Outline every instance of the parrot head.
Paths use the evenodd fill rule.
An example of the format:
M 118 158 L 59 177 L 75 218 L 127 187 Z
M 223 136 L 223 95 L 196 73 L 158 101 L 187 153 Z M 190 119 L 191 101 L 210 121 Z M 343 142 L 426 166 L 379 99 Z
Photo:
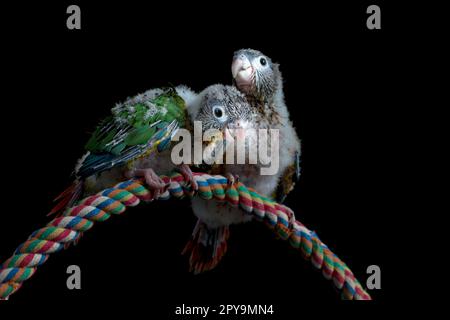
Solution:
M 269 100 L 275 94 L 278 84 L 278 79 L 280 78 L 279 65 L 275 63 L 273 63 L 271 59 L 259 51 L 251 49 L 241 49 L 234 53 L 232 65 L 232 72 L 234 83 L 238 89 L 246 94 L 262 100 Z
M 208 129 L 217 129 L 222 135 L 222 139 L 213 138 L 208 141 L 203 142 L 203 148 L 215 148 L 219 142 L 227 143 L 227 137 L 235 138 L 239 135 L 244 135 L 246 129 L 252 129 L 253 109 L 247 101 L 245 95 L 232 86 L 219 85 L 208 86 L 198 97 L 198 111 L 194 117 L 194 121 L 201 121 L 202 125 L 202 136 Z
M 202 129 L 203 133 L 209 129 L 216 129 L 223 132 L 227 129 L 235 129 L 240 128 L 245 129 L 249 124 L 252 118 L 252 108 L 248 103 L 244 95 L 235 88 L 236 87 L 221 85 L 212 85 L 204 90 L 199 96 L 199 108 L 194 120 L 202 122 Z

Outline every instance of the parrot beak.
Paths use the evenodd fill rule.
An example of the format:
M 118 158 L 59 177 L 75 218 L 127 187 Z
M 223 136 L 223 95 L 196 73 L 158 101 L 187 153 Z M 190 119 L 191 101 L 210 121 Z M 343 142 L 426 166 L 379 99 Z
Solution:
M 238 120 L 238 121 L 229 124 L 226 129 L 225 132 L 225 141 L 229 138 L 237 139 L 245 138 L 246 134 L 246 129 L 248 128 L 248 124 L 247 122 L 242 120 Z
M 244 54 L 240 54 L 235 56 L 232 63 L 232 74 L 238 88 L 241 89 L 252 86 L 253 68 L 248 58 Z

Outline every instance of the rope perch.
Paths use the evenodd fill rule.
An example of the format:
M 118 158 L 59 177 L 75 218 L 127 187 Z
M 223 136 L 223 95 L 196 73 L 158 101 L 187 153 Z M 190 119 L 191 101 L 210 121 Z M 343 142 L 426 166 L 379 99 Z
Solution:
M 151 193 L 143 184 L 142 180 L 130 180 L 118 184 L 95 195 L 90 196 L 82 200 L 76 205 L 67 209 L 63 215 L 52 220 L 43 228 L 36 231 L 14 251 L 13 255 L 0 266 L 0 299 L 5 299 L 18 290 L 24 282 L 33 276 L 39 266 L 46 262 L 50 254 L 57 252 L 67 247 L 79 238 L 82 233 L 90 229 L 97 222 L 105 221 L 112 215 L 117 215 L 123 213 L 127 207 L 137 206 L 141 201 L 148 201 L 152 199 Z M 304 258 L 311 261 L 314 267 L 321 269 L 324 277 L 332 281 L 336 288 L 341 290 L 341 298 L 348 300 L 371 300 L 370 296 L 363 288 L 346 264 L 339 259 L 318 237 L 316 233 L 306 228 L 302 223 L 295 219 L 294 214 L 291 209 L 262 196 L 252 189 L 239 182 L 229 186 L 225 177 L 217 175 L 210 175 L 202 173 L 193 173 L 199 187 L 197 195 L 206 200 L 213 199 L 220 201 L 225 201 L 232 206 L 238 206 L 247 213 L 253 215 L 255 219 L 264 223 L 284 240 L 288 240 L 292 247 L 299 250 Z M 165 200 L 171 197 L 180 199 L 186 196 L 193 197 L 195 192 L 186 184 L 183 176 L 177 171 L 168 176 L 160 176 L 166 183 L 170 182 L 169 188 L 159 199 Z

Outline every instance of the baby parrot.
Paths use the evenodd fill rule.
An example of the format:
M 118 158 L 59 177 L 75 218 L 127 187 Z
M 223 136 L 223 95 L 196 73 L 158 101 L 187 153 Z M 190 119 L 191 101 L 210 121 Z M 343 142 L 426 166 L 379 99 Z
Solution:
M 242 49 L 235 52 L 233 57 L 232 68 L 233 82 L 238 89 L 245 94 L 248 101 L 258 112 L 258 118 L 259 128 L 266 128 L 279 129 L 280 137 L 280 170 L 282 174 L 276 188 L 273 186 L 274 195 L 279 202 L 283 202 L 288 194 L 293 188 L 300 175 L 300 162 L 301 144 L 295 129 L 289 117 L 289 112 L 285 103 L 283 88 L 283 79 L 278 64 L 272 62 L 270 58 L 259 51 L 251 49 Z
M 58 203 L 49 214 L 61 213 L 65 208 L 74 204 L 79 198 L 99 191 L 132 176 L 143 176 L 148 186 L 153 193 L 153 197 L 156 198 L 169 187 L 160 179 L 155 170 L 161 175 L 159 167 L 157 171 L 153 166 L 163 163 L 171 164 L 171 162 L 161 158 L 170 157 L 170 151 L 171 139 L 180 127 L 185 127 L 189 121 L 186 110 L 185 102 L 195 97 L 195 93 L 185 86 L 166 89 L 153 89 L 144 93 L 128 99 L 123 103 L 119 103 L 111 110 L 111 114 L 100 123 L 88 141 L 85 146 L 86 153 L 78 162 L 74 171 L 75 180 L 71 186 L 55 199 Z M 188 166 L 183 164 L 179 169 L 192 183 L 195 189 L 196 185 Z M 170 166 L 167 170 L 168 172 L 176 166 Z
M 182 252 L 190 255 L 190 268 L 194 273 L 198 273 L 209 270 L 215 267 L 226 252 L 230 225 L 250 221 L 251 217 L 238 208 L 234 208 L 215 201 L 206 201 L 197 197 L 192 200 L 193 213 L 198 217 L 198 221 L 193 232 L 192 237 Z M 201 92 L 188 109 L 192 120 L 202 122 L 202 133 L 210 129 L 218 129 L 226 138 L 228 133 L 236 142 L 239 134 L 246 133 L 253 129 L 259 129 L 261 118 L 257 109 L 249 104 L 244 94 L 232 86 L 214 85 Z M 252 165 L 249 160 L 250 153 L 245 151 L 245 164 L 238 164 L 237 162 L 212 165 L 211 174 L 220 174 L 229 177 L 229 183 L 234 183 L 235 179 L 240 179 L 245 185 L 254 189 L 263 194 L 269 195 L 276 186 L 280 176 L 278 172 L 272 175 L 263 175 L 259 172 L 265 165 L 259 159 Z M 248 134 L 249 139 L 244 139 L 246 150 L 250 150 L 249 144 L 255 142 Z M 217 143 L 217 139 L 213 139 L 204 145 L 204 149 L 212 144 Z M 224 139 L 224 160 L 227 155 L 227 139 Z M 271 142 L 269 138 L 267 149 L 271 150 Z

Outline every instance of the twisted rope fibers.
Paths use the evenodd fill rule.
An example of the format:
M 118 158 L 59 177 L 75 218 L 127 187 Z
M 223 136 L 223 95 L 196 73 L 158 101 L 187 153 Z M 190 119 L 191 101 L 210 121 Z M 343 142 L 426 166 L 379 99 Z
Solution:
M 107 220 L 112 215 L 118 215 L 124 212 L 126 208 L 136 206 L 142 201 L 149 201 L 153 199 L 151 192 L 143 184 L 143 180 L 129 180 L 81 200 L 78 204 L 66 210 L 63 215 L 52 220 L 44 227 L 32 233 L 29 238 L 16 249 L 11 257 L 0 266 L 0 299 L 5 299 L 18 290 L 24 282 L 32 277 L 39 266 L 46 262 L 50 254 L 57 252 L 67 247 L 79 238 L 82 233 L 92 228 L 95 223 Z M 254 190 L 239 182 L 229 185 L 227 178 L 217 175 L 210 175 L 202 173 L 193 173 L 198 186 L 197 195 L 206 200 L 214 199 L 218 201 L 224 201 L 232 206 L 240 208 L 247 213 L 253 215 L 255 219 L 264 223 L 278 235 L 281 239 L 289 241 L 292 247 L 300 251 L 303 257 L 311 262 L 315 268 L 321 270 L 324 277 L 332 281 L 336 288 L 341 290 L 341 298 L 348 300 L 371 300 L 370 296 L 363 288 L 346 264 L 337 257 L 318 237 L 316 233 L 306 228 L 302 223 L 295 219 L 293 211 L 287 207 L 260 195 Z M 158 198 L 164 200 L 171 198 L 193 197 L 196 193 L 185 181 L 183 175 L 174 171 L 170 176 L 161 176 L 164 182 L 170 183 L 168 190 Z

